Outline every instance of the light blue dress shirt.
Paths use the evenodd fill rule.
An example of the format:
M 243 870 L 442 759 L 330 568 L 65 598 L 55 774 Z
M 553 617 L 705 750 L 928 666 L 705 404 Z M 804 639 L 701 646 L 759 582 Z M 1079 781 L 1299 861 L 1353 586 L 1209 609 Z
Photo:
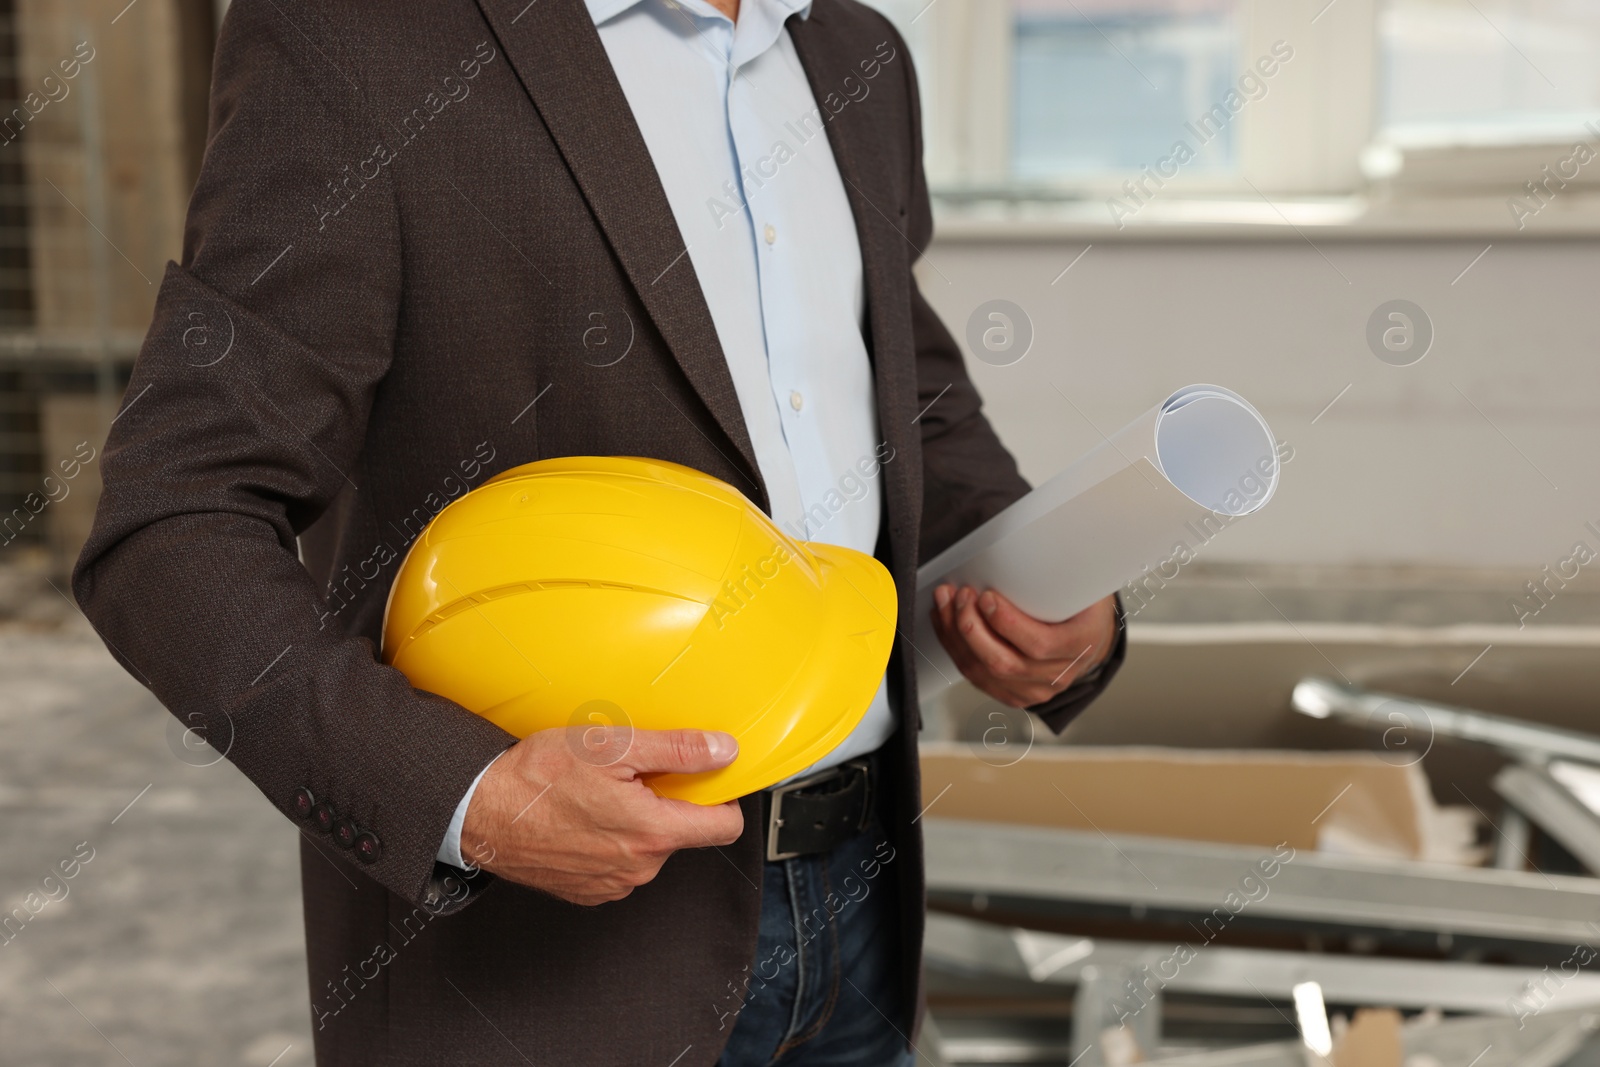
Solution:
M 881 525 L 881 463 L 893 460 L 877 429 L 872 373 L 863 334 L 865 304 L 862 263 L 854 219 L 816 101 L 785 26 L 790 16 L 809 17 L 810 0 L 742 0 L 737 25 L 703 0 L 587 0 L 587 6 L 652 157 L 721 342 L 776 523 L 798 539 L 829 542 L 873 554 Z M 812 773 L 879 748 L 896 728 L 883 682 L 861 724 L 837 749 L 803 773 Z M 477 779 L 457 808 L 438 858 L 461 868 L 460 833 Z

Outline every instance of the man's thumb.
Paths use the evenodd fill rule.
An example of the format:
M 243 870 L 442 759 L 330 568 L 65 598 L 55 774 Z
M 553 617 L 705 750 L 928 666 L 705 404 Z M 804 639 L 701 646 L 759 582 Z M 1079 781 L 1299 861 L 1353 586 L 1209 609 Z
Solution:
M 673 773 L 692 774 L 720 769 L 731 763 L 738 754 L 738 744 L 733 736 L 725 732 L 680 729 L 659 731 L 634 730 L 629 753 L 619 762 L 639 773 Z

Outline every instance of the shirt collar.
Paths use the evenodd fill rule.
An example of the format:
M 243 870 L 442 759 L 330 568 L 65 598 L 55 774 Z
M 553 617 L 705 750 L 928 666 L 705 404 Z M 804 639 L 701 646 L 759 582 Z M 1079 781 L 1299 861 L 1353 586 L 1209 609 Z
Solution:
M 798 13 L 802 19 L 808 19 L 812 9 L 812 0 L 741 0 L 740 25 L 748 18 L 767 24 L 775 22 L 780 27 L 790 15 Z M 595 24 L 598 25 L 615 17 L 625 11 L 642 3 L 659 4 L 665 0 L 584 0 Z
M 595 24 L 598 25 L 614 17 L 623 11 L 645 0 L 586 0 L 586 5 Z

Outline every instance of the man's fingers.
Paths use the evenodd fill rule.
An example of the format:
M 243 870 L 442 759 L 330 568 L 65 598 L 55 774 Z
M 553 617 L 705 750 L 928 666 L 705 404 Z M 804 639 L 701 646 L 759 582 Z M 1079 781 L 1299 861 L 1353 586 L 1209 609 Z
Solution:
M 1000 678 L 1018 677 L 1025 673 L 1027 665 L 1015 649 L 992 630 L 977 608 L 978 597 L 971 595 L 971 590 L 964 590 L 957 600 L 956 630 L 976 657 L 990 673 Z
M 930 614 L 936 633 L 941 643 L 960 666 L 959 654 L 961 643 L 954 626 L 954 586 L 942 585 L 935 588 L 934 605 Z
M 560 898 L 577 905 L 584 907 L 595 907 L 623 899 L 632 894 L 632 888 L 626 888 L 600 894 L 575 892 L 570 895 L 559 893 L 553 894 Z
M 685 848 L 720 847 L 732 844 L 742 836 L 744 825 L 743 813 L 738 801 L 730 801 L 721 805 L 703 806 L 680 800 L 664 799 L 661 807 L 674 813 L 663 821 L 662 828 L 672 839 L 672 849 Z
M 617 761 L 618 765 L 639 773 L 673 773 L 692 774 L 720 769 L 731 763 L 738 754 L 737 740 L 726 732 L 683 729 L 659 731 L 632 729 L 627 752 Z
M 1037 657 L 1016 647 L 1008 636 L 989 624 L 1008 609 L 1037 628 L 1053 626 L 1030 619 L 1018 608 L 1001 598 L 993 615 L 986 615 L 982 598 L 975 589 L 947 587 L 936 589 L 932 616 L 936 634 L 961 672 L 983 692 L 1009 706 L 1023 708 L 1050 699 L 1071 680 L 1073 668 L 1088 662 L 1091 637 L 1085 635 L 1080 641 L 1076 635 L 1079 625 L 1053 624 L 1068 634 L 1066 640 L 1079 643 L 1072 656 Z
M 1009 684 L 995 677 L 984 662 L 976 655 L 970 641 L 958 626 L 957 591 L 953 586 L 943 586 L 936 589 L 934 607 L 931 613 L 936 635 L 958 669 L 982 691 L 1009 705 L 1021 707 L 1024 702 L 1010 692 Z
M 1093 662 L 1091 655 L 1100 643 L 1107 621 L 1114 618 L 1114 610 L 1108 601 L 1101 601 L 1058 623 L 1044 622 L 1032 617 L 996 591 L 988 590 L 976 598 L 979 612 L 996 635 L 1013 646 L 1020 655 L 1030 661 L 1030 676 L 1050 679 L 1053 685 L 1068 671 Z
M 994 590 L 987 590 L 979 596 L 977 601 L 980 612 L 993 630 L 1029 658 L 1036 660 L 1048 660 L 1060 658 L 1065 647 L 1063 636 L 1068 628 L 1062 625 L 1043 622 L 1025 613 L 1008 599 Z

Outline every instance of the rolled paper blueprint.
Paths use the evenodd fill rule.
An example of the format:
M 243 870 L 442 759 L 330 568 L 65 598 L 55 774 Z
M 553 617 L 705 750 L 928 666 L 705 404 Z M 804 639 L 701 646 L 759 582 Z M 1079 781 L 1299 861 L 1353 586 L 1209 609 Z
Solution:
M 1174 393 L 1049 480 L 918 569 L 916 649 L 920 698 L 925 703 L 961 679 L 961 674 L 939 642 L 930 623 L 934 587 L 944 583 L 997 590 L 1035 618 L 1059 622 L 1123 587 L 1134 597 L 1167 581 L 1224 527 L 1264 506 L 1278 486 L 1279 458 L 1273 436 L 1261 414 L 1240 395 L 1219 386 L 1193 385 Z

